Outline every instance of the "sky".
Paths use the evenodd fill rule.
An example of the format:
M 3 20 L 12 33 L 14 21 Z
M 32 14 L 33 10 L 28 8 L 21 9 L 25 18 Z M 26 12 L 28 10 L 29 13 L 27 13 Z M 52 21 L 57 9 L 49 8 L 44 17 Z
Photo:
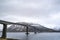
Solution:
M 51 28 L 60 28 L 60 0 L 0 0 L 0 20 L 2 20 L 14 22 L 27 22 L 40 24 L 46 27 Z M 0 29 L 3 27 L 0 25 L 1 26 Z

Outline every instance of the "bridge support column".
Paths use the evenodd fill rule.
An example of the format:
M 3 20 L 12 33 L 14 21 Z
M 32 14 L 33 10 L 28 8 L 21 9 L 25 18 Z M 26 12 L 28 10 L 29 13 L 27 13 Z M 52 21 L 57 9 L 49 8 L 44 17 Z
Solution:
M 26 34 L 28 37 L 29 32 L 28 34 L 28 27 L 26 27 Z
M 6 37 L 7 25 L 8 24 L 3 24 L 3 26 L 2 37 L 1 38 L 5 39 Z
M 35 31 L 34 33 L 36 34 L 38 32 Z
M 37 31 L 36 33 L 36 28 L 34 28 L 34 32 L 36 35 Z

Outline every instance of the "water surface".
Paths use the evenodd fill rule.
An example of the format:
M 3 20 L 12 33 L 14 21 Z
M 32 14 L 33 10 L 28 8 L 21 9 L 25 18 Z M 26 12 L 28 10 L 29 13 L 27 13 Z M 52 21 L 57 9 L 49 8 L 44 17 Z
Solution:
M 25 33 L 26 32 L 8 32 L 7 34 L 7 38 L 12 38 L 24 40 L 60 40 L 60 33 L 36 33 L 38 34 L 30 33 L 27 37 Z M 0 31 L 0 37 L 2 35 Z

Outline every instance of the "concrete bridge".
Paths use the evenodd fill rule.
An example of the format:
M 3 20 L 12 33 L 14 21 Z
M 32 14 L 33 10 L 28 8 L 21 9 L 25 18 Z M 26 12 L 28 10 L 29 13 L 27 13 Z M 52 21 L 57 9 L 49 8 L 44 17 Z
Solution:
M 35 30 L 35 34 L 37 29 L 37 28 L 33 26 L 29 25 L 31 24 L 27 24 L 17 23 L 11 22 L 0 20 L 0 24 L 3 24 L 3 29 L 1 38 L 4 38 L 5 40 L 6 37 L 7 25 L 11 25 L 12 24 L 17 25 L 21 25 L 26 27 L 26 35 L 30 34 L 28 32 L 28 27 L 33 27 Z

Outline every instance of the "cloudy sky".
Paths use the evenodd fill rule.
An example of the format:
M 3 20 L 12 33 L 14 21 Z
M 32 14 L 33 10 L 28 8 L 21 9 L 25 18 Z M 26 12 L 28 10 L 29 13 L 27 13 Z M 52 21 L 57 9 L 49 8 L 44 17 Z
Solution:
M 50 28 L 59 27 L 60 25 L 60 0 L 0 0 L 0 20 L 4 20 L 14 22 L 28 22 L 37 23 Z

